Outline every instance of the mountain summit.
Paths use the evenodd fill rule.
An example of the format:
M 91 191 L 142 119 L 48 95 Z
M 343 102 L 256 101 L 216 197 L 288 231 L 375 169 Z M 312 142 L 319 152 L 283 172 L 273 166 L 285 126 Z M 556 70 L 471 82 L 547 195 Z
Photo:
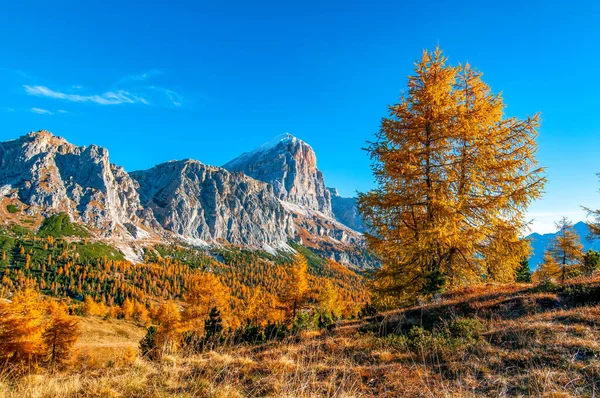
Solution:
M 69 143 L 65 139 L 43 130 L 38 132 L 32 132 L 15 140 L 0 143 L 0 195 L 10 200 L 17 200 L 27 206 L 25 211 L 31 216 L 45 216 L 60 212 L 67 213 L 72 220 L 84 223 L 106 237 L 136 238 L 140 235 L 148 235 L 143 230 L 151 226 L 154 217 L 144 212 L 139 200 L 136 184 L 122 168 L 110 163 L 107 149 L 95 145 L 79 147 Z
M 279 199 L 323 213 L 327 217 L 333 217 L 330 194 L 325 186 L 323 174 L 317 167 L 317 161 L 315 153 L 311 146 L 291 134 L 287 133 L 277 137 L 249 152 L 243 154 L 227 163 L 222 167 L 233 172 L 241 172 L 255 179 L 268 183 L 273 186 L 274 192 Z
M 198 246 L 228 244 L 269 251 L 290 250 L 289 242 L 296 242 L 318 254 L 352 267 L 368 268 L 378 264 L 366 251 L 364 239 L 360 233 L 334 219 L 330 193 L 325 187 L 322 173 L 316 167 L 316 155 L 309 145 L 289 134 L 281 136 L 227 164 L 228 169 L 206 165 L 196 160 L 189 159 L 164 163 L 147 170 L 128 173 L 121 167 L 110 163 L 107 149 L 97 146 L 76 146 L 47 131 L 31 132 L 15 140 L 0 143 L 0 221 L 7 226 L 18 222 L 37 229 L 46 217 L 59 213 L 66 213 L 70 220 L 85 225 L 94 239 L 108 241 L 117 246 L 132 260 L 140 257 L 143 248 L 151 244 L 183 241 Z

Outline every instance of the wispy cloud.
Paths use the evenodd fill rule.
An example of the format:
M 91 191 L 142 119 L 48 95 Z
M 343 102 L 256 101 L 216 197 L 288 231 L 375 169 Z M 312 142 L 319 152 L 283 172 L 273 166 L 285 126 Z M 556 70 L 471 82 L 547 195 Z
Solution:
M 24 85 L 25 91 L 31 95 L 51 98 L 74 102 L 89 102 L 104 105 L 116 105 L 125 103 L 130 104 L 140 103 L 145 104 L 149 104 L 149 102 L 144 98 L 124 90 L 119 90 L 115 92 L 111 91 L 100 94 L 90 95 L 85 95 L 69 93 L 53 90 L 45 86 L 34 86 Z
M 53 115 L 54 113 L 48 110 L 34 107 L 30 109 L 31 112 L 42 115 Z
M 125 82 L 135 82 L 146 81 L 152 78 L 157 77 L 163 75 L 164 71 L 157 69 L 154 69 L 138 74 L 132 74 L 125 77 L 119 81 L 120 83 Z
M 177 93 L 172 90 L 167 89 L 162 87 L 150 86 L 148 88 L 164 94 L 172 106 L 179 107 L 182 105 L 182 97 Z
M 35 77 L 24 71 L 19 69 L 5 68 L 0 68 L 0 73 L 6 73 L 10 75 L 16 75 L 22 78 L 29 80 L 34 79 Z

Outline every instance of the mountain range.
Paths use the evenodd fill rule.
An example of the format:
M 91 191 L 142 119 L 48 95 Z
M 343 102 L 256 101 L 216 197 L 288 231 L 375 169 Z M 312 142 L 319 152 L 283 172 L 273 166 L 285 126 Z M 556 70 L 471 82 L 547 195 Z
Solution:
M 549 247 L 550 241 L 557 236 L 558 232 L 550 233 L 545 234 L 533 233 L 526 237 L 530 240 L 533 252 L 529 259 L 529 265 L 531 269 L 535 269 L 539 264 L 543 262 L 543 257 L 545 249 Z M 582 221 L 573 224 L 575 232 L 579 235 L 581 243 L 582 243 L 584 252 L 590 249 L 600 251 L 600 241 L 596 240 L 591 241 L 586 238 L 589 234 L 589 229 L 586 223 Z
M 41 130 L 0 144 L 0 215 L 5 224 L 24 222 L 34 229 L 49 215 L 64 212 L 74 221 L 85 224 L 94 238 L 112 244 L 133 261 L 140 259 L 143 247 L 152 244 L 180 240 L 196 246 L 208 246 L 225 244 L 265 250 L 271 252 L 291 250 L 290 242 L 300 243 L 318 254 L 353 268 L 370 268 L 378 264 L 367 252 L 362 234 L 364 230 L 353 198 L 340 198 L 335 189 L 326 187 L 323 174 L 317 167 L 316 154 L 307 143 L 289 134 L 283 135 L 218 167 L 212 166 L 190 159 L 166 162 L 149 169 L 129 173 L 122 168 L 110 162 L 108 150 L 95 145 L 77 146 L 47 131 Z

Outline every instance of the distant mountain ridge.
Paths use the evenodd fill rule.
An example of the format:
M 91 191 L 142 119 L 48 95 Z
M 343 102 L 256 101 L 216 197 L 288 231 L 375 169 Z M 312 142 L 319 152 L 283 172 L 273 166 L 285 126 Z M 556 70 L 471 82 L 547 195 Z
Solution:
M 358 210 L 357 203 L 357 199 L 354 197 L 341 197 L 336 188 L 327 188 L 329 191 L 331 196 L 332 210 L 336 220 L 349 227 L 357 231 L 362 233 L 366 231 L 362 218 Z
M 529 259 L 530 268 L 534 270 L 537 266 L 543 262 L 543 255 L 551 240 L 556 236 L 558 232 L 550 233 L 545 234 L 533 233 L 527 236 L 531 243 L 533 252 Z M 600 251 L 600 240 L 589 241 L 587 237 L 589 233 L 589 229 L 586 223 L 581 221 L 574 224 L 574 229 L 580 237 L 585 252 L 586 250 L 592 249 Z
M 4 208 L 10 203 L 40 224 L 42 217 L 64 212 L 74 221 L 86 224 L 95 238 L 114 243 L 131 258 L 140 257 L 144 245 L 180 239 L 195 245 L 231 244 L 270 251 L 291 249 L 287 242 L 299 242 L 323 256 L 334 259 L 350 267 L 369 268 L 378 264 L 366 251 L 363 235 L 334 218 L 330 192 L 326 189 L 323 174 L 316 168 L 316 155 L 309 145 L 288 134 L 239 157 L 226 164 L 226 168 L 205 165 L 197 160 L 170 161 L 146 170 L 127 173 L 123 168 L 110 163 L 107 149 L 98 146 L 78 147 L 47 131 L 31 132 L 15 140 L 0 143 L 0 199 Z M 7 215 L 3 223 L 14 222 L 14 217 Z

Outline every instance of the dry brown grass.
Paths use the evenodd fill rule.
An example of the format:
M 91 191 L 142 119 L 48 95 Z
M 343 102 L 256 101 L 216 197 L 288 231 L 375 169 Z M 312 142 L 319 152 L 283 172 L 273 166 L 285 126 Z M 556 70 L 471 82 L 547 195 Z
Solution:
M 426 306 L 391 312 L 367 322 L 350 322 L 331 332 L 308 333 L 282 342 L 253 346 L 225 347 L 189 357 L 169 356 L 159 363 L 127 359 L 127 351 L 136 346 L 144 330 L 125 322 L 88 319 L 82 321 L 83 336 L 78 348 L 101 357 L 95 365 L 53 375 L 33 374 L 18 380 L 1 379 L 0 397 L 260 397 L 377 397 L 574 396 L 595 396 L 600 386 L 600 308 L 597 304 L 574 306 L 563 293 L 536 292 L 526 285 L 506 286 L 483 286 L 451 293 Z M 450 337 L 442 332 L 454 319 L 475 319 L 483 327 L 476 338 Z M 422 310 L 423 328 L 431 330 L 430 338 L 422 341 L 405 332 Z M 401 330 L 401 334 L 388 333 L 392 330 Z M 106 346 L 115 351 L 103 351 Z

